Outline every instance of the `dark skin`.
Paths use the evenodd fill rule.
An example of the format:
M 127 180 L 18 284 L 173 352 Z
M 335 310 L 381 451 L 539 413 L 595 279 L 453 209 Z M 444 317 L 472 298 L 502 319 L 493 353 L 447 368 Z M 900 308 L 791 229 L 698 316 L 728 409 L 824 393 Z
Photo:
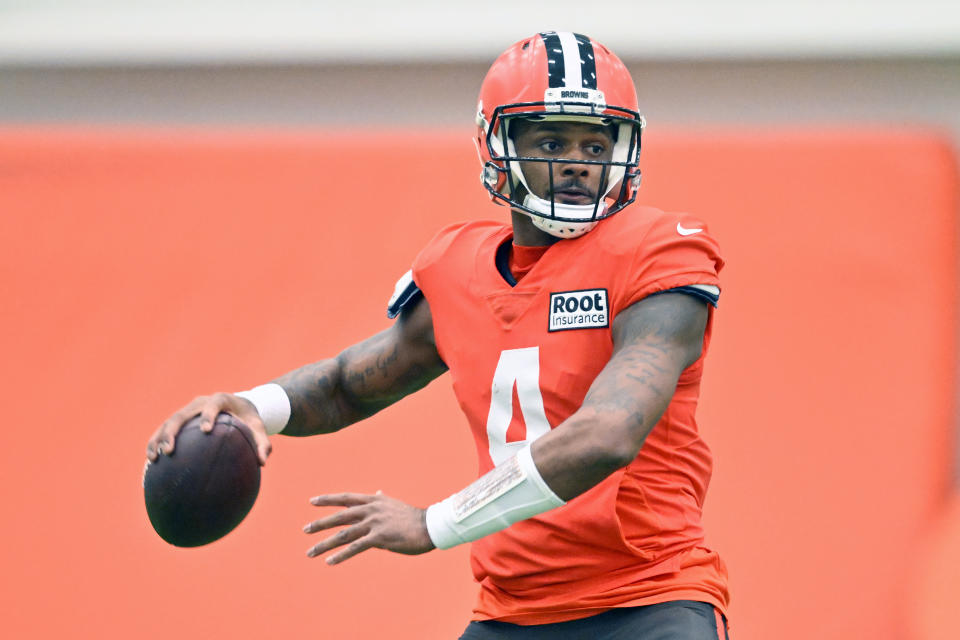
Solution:
M 539 157 L 553 159 L 609 160 L 612 156 L 614 141 L 609 127 L 579 122 L 541 123 L 518 120 L 511 125 L 510 131 L 520 157 Z M 582 205 L 593 204 L 600 186 L 601 171 L 598 165 L 567 163 L 555 163 L 553 167 L 553 195 L 557 203 Z M 511 212 L 514 231 L 514 243 L 523 246 L 547 246 L 560 240 L 533 225 L 523 212 L 515 210 Z M 550 164 L 542 162 L 522 162 L 521 167 L 528 184 L 535 194 L 548 200 L 551 195 Z M 517 199 L 521 201 L 526 192 L 524 185 L 518 185 Z
M 708 314 L 706 304 L 683 294 L 667 293 L 642 299 L 617 315 L 612 324 L 613 354 L 593 382 L 580 409 L 531 445 L 532 458 L 545 482 L 564 501 L 576 497 L 635 459 L 647 436 L 668 406 L 681 373 L 700 357 Z M 421 388 L 447 370 L 436 349 L 430 305 L 423 298 L 411 309 L 405 310 L 392 327 L 342 351 L 337 357 L 301 367 L 275 380 L 289 395 L 292 411 L 283 435 L 306 436 L 333 432 L 372 415 Z M 312 558 L 337 549 L 325 561 L 334 565 L 368 549 L 379 548 L 406 554 L 421 554 L 434 548 L 426 529 L 424 510 L 378 492 L 374 495 L 351 493 L 319 495 L 309 501 L 316 506 L 342 508 L 303 527 L 308 535 L 342 527 L 310 547 L 307 554 Z M 202 414 L 202 429 L 209 431 L 218 412 L 227 411 L 245 422 L 254 432 L 261 464 L 265 464 L 271 447 L 258 413 L 251 402 L 228 393 L 198 397 L 164 421 L 147 443 L 148 459 L 172 452 L 176 434 L 189 418 Z M 544 127 L 525 123 L 515 134 L 520 155 L 588 159 L 609 154 L 612 141 L 606 128 L 572 121 Z M 554 196 L 577 205 L 600 187 L 600 165 L 572 163 L 554 163 L 554 185 L 578 185 Z M 512 211 L 515 242 L 528 246 L 545 246 L 559 240 L 535 227 L 525 213 Z M 550 189 L 547 163 L 527 162 L 523 168 L 532 190 Z

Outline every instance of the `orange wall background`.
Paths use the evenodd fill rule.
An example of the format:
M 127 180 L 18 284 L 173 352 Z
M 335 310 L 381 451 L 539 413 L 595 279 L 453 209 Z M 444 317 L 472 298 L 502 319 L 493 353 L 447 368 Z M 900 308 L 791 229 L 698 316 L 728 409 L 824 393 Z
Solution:
M 0 276 L 4 459 L 0 469 L 0 594 L 5 638 L 207 638 L 212 637 L 455 638 L 467 622 L 474 593 L 465 548 L 408 558 L 374 550 L 335 568 L 304 557 L 311 540 L 300 528 L 316 515 L 309 496 L 343 490 L 387 493 L 424 506 L 465 485 L 476 473 L 473 445 L 445 378 L 368 421 L 335 435 L 304 440 L 276 438 L 257 505 L 236 531 L 208 547 L 186 550 L 169 547 L 154 534 L 144 512 L 140 483 L 146 439 L 163 418 L 196 394 L 251 387 L 386 327 L 385 306 L 395 281 L 440 224 L 463 218 L 506 217 L 482 192 L 469 130 L 407 134 L 395 132 L 21 129 L 0 129 Z M 933 638 L 943 612 L 915 605 L 918 595 L 951 579 L 926 573 L 917 558 L 956 552 L 935 531 L 954 501 L 957 168 L 951 148 L 936 132 L 837 128 L 813 130 L 649 131 L 645 140 L 643 202 L 663 208 L 692 211 L 709 221 L 728 262 L 699 416 L 715 455 L 715 476 L 706 508 L 709 542 L 721 550 L 731 568 L 733 633 L 737 639 Z

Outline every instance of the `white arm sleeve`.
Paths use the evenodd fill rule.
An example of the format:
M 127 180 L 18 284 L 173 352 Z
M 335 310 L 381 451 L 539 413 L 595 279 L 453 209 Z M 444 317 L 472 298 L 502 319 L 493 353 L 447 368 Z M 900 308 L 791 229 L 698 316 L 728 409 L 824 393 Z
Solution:
M 429 507 L 426 512 L 426 525 L 432 541 L 438 549 L 445 549 L 486 536 L 506 528 L 518 521 L 526 519 L 565 504 L 543 480 L 532 458 L 529 444 L 514 456 L 492 470 L 461 491 Z

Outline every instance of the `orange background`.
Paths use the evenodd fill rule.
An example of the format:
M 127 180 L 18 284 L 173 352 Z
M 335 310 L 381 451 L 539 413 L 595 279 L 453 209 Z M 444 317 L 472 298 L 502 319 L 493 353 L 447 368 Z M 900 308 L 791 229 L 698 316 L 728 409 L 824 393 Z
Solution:
M 338 434 L 303 441 L 276 437 L 258 502 L 241 527 L 214 545 L 187 551 L 166 546 L 149 528 L 139 487 L 146 439 L 169 413 L 198 393 L 248 388 L 386 327 L 385 306 L 395 282 L 439 225 L 462 218 L 507 217 L 484 197 L 468 130 L 404 134 L 393 132 L 14 129 L 0 129 L 0 212 L 4 230 L 0 269 L 4 465 L 0 466 L 3 634 L 12 638 L 207 638 L 212 637 L 455 638 L 466 624 L 474 594 L 465 548 L 408 558 L 374 550 L 335 568 L 304 556 L 312 540 L 299 529 L 317 513 L 306 500 L 319 492 L 380 490 L 423 506 L 465 485 L 476 473 L 473 445 L 445 378 L 376 417 Z M 706 509 L 709 540 L 728 560 L 732 582 L 732 633 L 738 639 L 955 638 L 948 621 L 960 581 L 940 559 L 960 557 L 952 536 L 960 520 L 954 488 L 957 172 L 951 148 L 936 132 L 832 128 L 811 130 L 650 131 L 645 140 L 643 202 L 667 209 L 692 211 L 709 222 L 729 261 L 699 418 L 716 456 L 715 474 Z

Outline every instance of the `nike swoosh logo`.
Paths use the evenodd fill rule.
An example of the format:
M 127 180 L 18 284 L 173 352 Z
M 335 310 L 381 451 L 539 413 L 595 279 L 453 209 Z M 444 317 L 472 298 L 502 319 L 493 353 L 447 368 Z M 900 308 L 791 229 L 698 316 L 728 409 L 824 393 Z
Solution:
M 678 223 L 676 229 L 678 233 L 682 236 L 689 236 L 703 231 L 703 228 L 694 228 L 690 229 L 683 227 L 681 223 Z

